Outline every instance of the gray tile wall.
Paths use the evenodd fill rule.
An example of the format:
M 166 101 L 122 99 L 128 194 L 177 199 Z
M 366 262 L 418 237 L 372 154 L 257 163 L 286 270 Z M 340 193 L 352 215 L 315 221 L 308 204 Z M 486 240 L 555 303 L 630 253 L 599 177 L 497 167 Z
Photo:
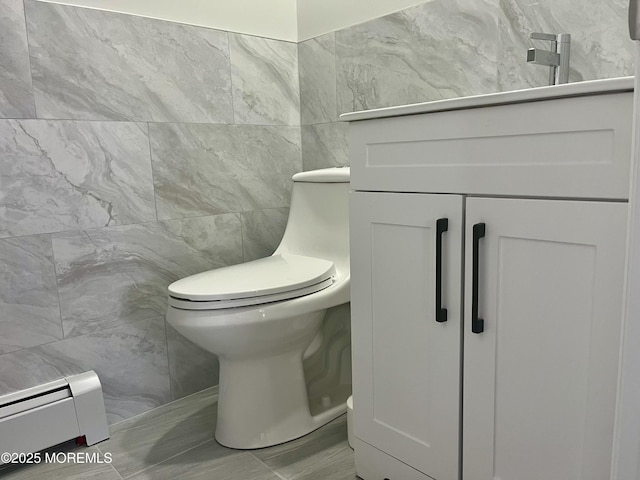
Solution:
M 0 84 L 0 117 L 23 118 L 33 117 L 35 113 L 27 41 L 23 0 L 3 0 L 0 16 Z
M 25 0 L 30 57 L 37 113 L 40 118 L 65 118 L 82 119 L 232 123 L 233 118 L 228 34 L 220 31 L 89 9 L 71 8 L 29 0 Z
M 218 383 L 217 359 L 182 337 L 164 322 L 167 285 L 176 279 L 207 269 L 238 263 L 272 253 L 283 233 L 289 204 L 291 174 L 301 170 L 297 49 L 295 44 L 132 16 L 28 0 L 0 1 L 0 394 L 24 388 L 65 375 L 95 369 L 101 378 L 110 423 L 120 420 Z
M 420 5 L 309 40 L 298 44 L 300 79 L 303 166 L 305 170 L 348 164 L 346 127 L 337 120 L 340 113 L 456 97 L 547 85 L 548 68 L 525 63 L 526 50 L 533 46 L 547 48 L 544 42 L 535 46 L 529 38 L 530 32 L 572 33 L 572 43 L 570 82 L 633 75 L 633 43 L 628 37 L 626 14 L 628 2 L 624 0 L 431 0 Z
M 545 85 L 547 81 L 548 70 L 544 67 L 526 64 L 523 60 L 525 50 L 535 45 L 545 48 L 545 42 L 538 42 L 534 45 L 529 38 L 529 33 L 534 31 L 568 33 L 572 34 L 572 42 L 570 62 L 570 82 L 634 75 L 633 50 L 633 43 L 629 38 L 627 22 L 628 1 L 624 0 L 542 0 L 535 2 L 524 0 L 500 0 L 500 9 L 498 13 L 499 34 L 498 39 L 498 68 L 497 75 L 498 89 L 503 91 Z

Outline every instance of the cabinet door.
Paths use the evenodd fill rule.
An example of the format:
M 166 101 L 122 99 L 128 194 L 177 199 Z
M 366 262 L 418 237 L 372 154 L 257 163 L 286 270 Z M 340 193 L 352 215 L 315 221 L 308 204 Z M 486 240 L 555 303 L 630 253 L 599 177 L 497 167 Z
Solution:
M 354 430 L 357 437 L 438 480 L 458 480 L 459 460 L 460 362 L 461 326 L 462 196 L 355 192 L 351 194 L 352 330 L 354 414 Z M 447 309 L 447 321 L 436 322 L 436 249 L 437 223 L 440 218 L 448 218 L 448 230 L 442 234 L 442 307 Z
M 463 475 L 465 480 L 601 480 L 609 478 L 613 432 L 622 308 L 627 204 L 619 203 L 474 198 L 467 200 L 466 233 L 463 433 Z M 484 320 L 483 332 L 473 334 L 473 224 L 485 223 L 485 236 L 478 239 L 478 316 Z

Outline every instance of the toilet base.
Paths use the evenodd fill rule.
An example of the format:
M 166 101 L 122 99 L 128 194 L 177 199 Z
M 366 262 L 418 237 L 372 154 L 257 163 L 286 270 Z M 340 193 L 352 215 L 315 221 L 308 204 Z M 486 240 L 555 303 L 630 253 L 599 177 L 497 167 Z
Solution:
M 334 407 L 315 416 L 310 415 L 302 360 L 303 352 L 297 350 L 270 357 L 240 360 L 226 360 L 220 357 L 220 377 L 218 407 L 218 418 L 215 433 L 216 440 L 222 445 L 237 449 L 253 449 L 262 448 L 286 442 L 306 435 L 346 412 L 346 403 Z

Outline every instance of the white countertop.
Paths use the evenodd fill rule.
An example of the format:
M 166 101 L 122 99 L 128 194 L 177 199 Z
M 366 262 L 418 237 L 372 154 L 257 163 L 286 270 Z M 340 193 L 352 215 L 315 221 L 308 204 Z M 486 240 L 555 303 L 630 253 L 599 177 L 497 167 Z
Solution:
M 343 114 L 340 116 L 340 120 L 348 122 L 380 118 L 420 114 L 508 104 L 537 101 L 558 98 L 630 91 L 634 90 L 634 76 L 579 82 L 504 92 L 456 98 L 399 106 L 382 108 Z

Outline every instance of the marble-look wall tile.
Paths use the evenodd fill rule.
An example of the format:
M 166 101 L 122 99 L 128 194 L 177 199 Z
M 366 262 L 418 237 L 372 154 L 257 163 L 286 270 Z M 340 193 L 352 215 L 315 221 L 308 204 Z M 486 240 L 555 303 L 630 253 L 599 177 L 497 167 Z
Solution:
M 326 124 L 310 125 L 301 127 L 302 131 L 302 154 L 303 168 L 305 171 L 338 166 L 349 166 L 348 131 L 348 123 L 344 122 L 333 122 Z
M 276 126 L 169 124 L 150 124 L 151 145 L 157 207 L 159 219 L 190 217 L 288 206 L 290 200 L 291 176 L 301 170 L 299 127 Z
M 63 326 L 65 338 L 105 329 L 117 325 L 165 314 L 167 286 L 177 279 L 209 269 L 242 262 L 241 223 L 236 214 L 223 215 L 63 233 L 52 235 Z
M 335 33 L 333 32 L 303 42 L 298 45 L 301 109 L 301 125 L 311 124 L 332 122 L 337 120 L 336 79 Z
M 526 63 L 526 49 L 533 47 L 548 49 L 548 42 L 534 42 L 528 38 L 531 32 L 560 33 L 570 33 L 572 36 L 570 60 L 570 82 L 624 76 L 634 74 L 634 46 L 628 36 L 627 25 L 628 2 L 624 0 L 544 0 L 533 2 L 526 0 L 500 0 L 500 16 L 498 62 L 498 80 L 500 90 L 510 90 L 548 85 L 548 67 Z
M 50 235 L 41 235 L 1 240 L 0 242 L 0 354 L 55 341 L 63 338 Z
M 300 103 L 298 69 L 297 45 L 293 43 L 239 34 L 229 34 L 235 124 L 287 125 L 300 125 Z
M 82 373 L 81 367 L 74 361 L 51 361 L 41 351 L 42 345 L 9 353 L 0 356 L 0 396 L 9 393 L 29 388 L 61 378 L 67 375 Z
M 7 118 L 25 118 L 34 117 L 35 113 L 25 22 L 23 0 L 3 0 L 0 4 L 0 117 Z
M 200 391 L 219 383 L 219 364 L 216 356 L 196 345 L 179 333 L 167 323 L 166 326 L 172 401 Z
M 164 317 L 156 317 L 97 332 L 3 355 L 0 358 L 0 394 L 30 387 L 65 376 L 94 369 L 101 380 L 109 424 L 138 414 L 170 401 L 170 394 Z
M 243 245 L 244 262 L 265 257 L 271 255 L 275 250 L 279 244 L 283 236 L 288 218 L 289 208 L 281 208 L 277 209 L 270 209 L 247 212 L 242 213 Z
M 336 32 L 337 79 L 338 85 L 338 112 L 342 113 L 367 109 L 435 100 L 496 91 L 496 68 L 498 0 L 434 0 L 377 19 Z
M 230 123 L 232 119 L 231 84 L 229 66 L 228 33 L 221 31 L 134 16 L 76 7 L 26 0 L 27 21 L 33 76 L 33 83 L 38 113 L 41 118 L 99 119 Z
M 0 120 L 0 177 L 3 192 L 0 196 L 0 237 L 26 235 L 147 221 L 156 219 L 147 129 L 146 125 L 122 122 L 91 122 L 24 120 Z

